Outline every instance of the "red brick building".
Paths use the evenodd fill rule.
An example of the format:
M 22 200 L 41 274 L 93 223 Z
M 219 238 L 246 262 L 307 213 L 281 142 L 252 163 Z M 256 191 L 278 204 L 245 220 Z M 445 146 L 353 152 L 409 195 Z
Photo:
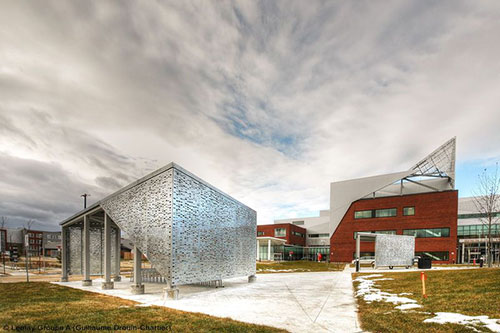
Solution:
M 330 260 L 337 262 L 348 262 L 354 260 L 355 248 L 355 232 L 374 232 L 416 236 L 415 249 L 416 255 L 424 254 L 433 258 L 435 262 L 456 262 L 457 230 L 458 191 L 454 190 L 447 191 L 423 193 L 365 199 L 361 199 L 353 202 L 345 214 L 330 240 Z M 374 255 L 374 242 L 361 242 L 361 257 Z
M 293 224 L 286 223 L 286 224 L 257 225 L 257 237 L 271 237 L 278 238 L 286 240 L 286 244 L 292 245 L 305 246 L 306 244 L 306 229 Z

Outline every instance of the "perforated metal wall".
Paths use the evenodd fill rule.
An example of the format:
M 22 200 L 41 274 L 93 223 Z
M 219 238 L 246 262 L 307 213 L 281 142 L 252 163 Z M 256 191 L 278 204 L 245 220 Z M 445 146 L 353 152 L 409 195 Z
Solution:
M 256 212 L 244 205 L 212 188 L 195 178 L 174 168 L 173 210 L 172 267 L 173 274 L 172 281 L 176 285 L 216 280 L 237 276 L 255 274 L 256 264 L 255 266 L 256 250 L 255 242 L 256 236 Z
M 375 262 L 377 266 L 411 266 L 413 263 L 413 259 L 415 255 L 415 236 L 392 235 L 378 234 L 377 233 L 375 245 Z
M 67 260 L 68 268 L 68 273 L 75 275 L 82 274 L 82 223 L 78 223 L 73 225 L 66 228 L 67 236 L 67 249 L 66 253 L 68 254 Z
M 117 225 L 127 234 L 129 238 L 155 266 L 156 269 L 166 278 L 170 278 L 170 269 L 172 221 L 172 180 L 173 170 L 169 169 L 122 192 L 103 201 L 101 205 L 106 212 Z
M 83 223 L 78 223 L 64 229 L 68 235 L 67 252 L 69 256 L 67 260 L 68 266 L 68 274 L 83 274 Z M 104 274 L 104 232 L 102 223 L 92 222 L 90 229 L 90 273 L 93 275 L 100 275 Z M 117 230 L 111 227 L 111 274 L 115 274 L 116 269 L 114 263 L 116 259 L 115 250 L 116 246 L 114 240 Z

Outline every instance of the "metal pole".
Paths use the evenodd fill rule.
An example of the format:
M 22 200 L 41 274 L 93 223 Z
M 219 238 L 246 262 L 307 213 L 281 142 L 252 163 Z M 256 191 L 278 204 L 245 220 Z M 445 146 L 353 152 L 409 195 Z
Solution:
M 25 257 L 26 275 L 27 283 L 29 283 L 29 267 L 28 269 L 29 263 L 29 249 L 28 251 L 29 245 L 29 235 L 28 233 L 25 237 L 25 253 L 26 259 Z
M 359 272 L 360 268 L 360 238 L 359 232 L 356 236 L 356 272 Z

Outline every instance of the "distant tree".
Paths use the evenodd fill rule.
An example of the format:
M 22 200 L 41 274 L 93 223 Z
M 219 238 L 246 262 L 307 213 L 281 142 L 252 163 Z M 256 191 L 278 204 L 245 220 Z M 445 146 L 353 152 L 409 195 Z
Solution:
M 473 201 L 480 215 L 481 222 L 487 226 L 487 235 L 486 250 L 488 267 L 492 266 L 493 253 L 492 252 L 492 226 L 499 222 L 500 216 L 500 178 L 498 172 L 498 164 L 497 162 L 494 172 L 490 173 L 485 168 L 483 173 L 478 176 L 478 183 L 477 188 L 474 192 L 474 199 Z

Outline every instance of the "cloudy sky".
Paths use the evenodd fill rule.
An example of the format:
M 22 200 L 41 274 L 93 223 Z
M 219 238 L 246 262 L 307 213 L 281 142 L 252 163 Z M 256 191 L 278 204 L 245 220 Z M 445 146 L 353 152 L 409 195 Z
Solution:
M 172 160 L 258 211 L 258 224 L 269 223 L 276 218 L 314 215 L 329 205 L 329 182 L 356 177 L 404 170 L 451 137 L 457 136 L 457 185 L 461 197 L 470 195 L 478 173 L 500 160 L 500 1 L 236 1 L 29 1 L 8 0 L 0 1 L 0 216 L 7 216 L 12 227 L 33 218 L 38 229 L 56 229 L 58 222 L 82 208 L 82 192 L 91 193 L 91 203 Z

